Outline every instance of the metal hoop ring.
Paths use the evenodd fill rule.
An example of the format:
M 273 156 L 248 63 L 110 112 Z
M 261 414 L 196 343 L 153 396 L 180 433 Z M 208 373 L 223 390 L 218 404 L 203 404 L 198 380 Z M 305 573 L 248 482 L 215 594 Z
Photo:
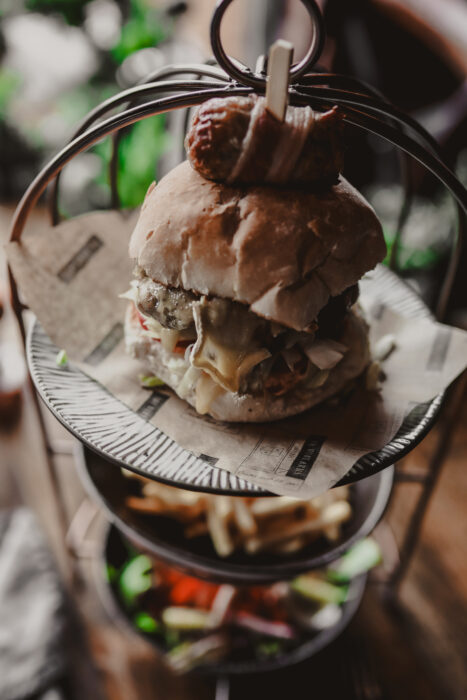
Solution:
M 233 0 L 218 0 L 211 22 L 210 34 L 212 50 L 218 63 L 232 79 L 243 85 L 264 91 L 266 86 L 266 78 L 254 73 L 249 69 L 243 68 L 240 63 L 227 55 L 223 47 L 220 35 L 221 22 L 225 12 Z M 315 0 L 301 0 L 308 12 L 312 22 L 313 34 L 310 46 L 306 55 L 300 62 L 293 65 L 290 71 L 290 78 L 291 82 L 307 71 L 309 71 L 318 60 L 323 50 L 325 35 L 324 21 L 320 10 Z
M 154 93 L 163 92 L 164 87 L 170 87 L 172 91 L 188 88 L 190 83 L 186 80 L 180 81 L 163 82 L 166 77 L 195 73 L 224 82 L 228 82 L 228 77 L 222 74 L 217 67 L 191 64 L 181 64 L 177 66 L 171 65 L 159 69 L 150 74 L 136 86 L 125 90 L 99 104 L 88 113 L 75 132 L 71 140 L 81 135 L 98 119 L 114 108 L 127 101 L 131 107 L 136 105 L 135 98 Z M 54 226 L 60 222 L 60 217 L 58 207 L 58 191 L 61 174 L 61 170 L 53 182 L 49 204 L 51 220 Z M 205 86 L 198 83 L 200 88 L 207 87 L 214 87 L 213 83 Z M 113 193 L 112 202 L 118 201 Z

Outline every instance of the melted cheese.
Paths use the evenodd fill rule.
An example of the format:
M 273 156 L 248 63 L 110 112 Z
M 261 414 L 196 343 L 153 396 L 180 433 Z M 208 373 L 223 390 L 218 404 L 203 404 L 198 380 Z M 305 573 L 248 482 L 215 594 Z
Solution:
M 164 327 L 151 317 L 138 311 L 141 315 L 147 327 L 147 330 L 143 328 L 141 334 L 146 337 L 160 341 L 163 348 L 169 352 L 173 352 L 181 335 L 179 331 L 164 328 Z
M 321 370 L 329 370 L 336 366 L 342 359 L 348 348 L 342 344 L 330 339 L 319 339 L 314 341 L 308 346 L 302 346 L 305 353 L 312 363 Z
M 213 322 L 209 315 L 204 298 L 199 304 L 193 304 L 193 314 L 198 337 L 190 355 L 190 362 L 193 366 L 203 370 L 218 384 L 225 390 L 235 393 L 239 391 L 242 382 L 254 366 L 270 356 L 270 352 L 265 348 L 258 348 L 257 343 L 254 339 L 254 326 L 248 327 L 248 324 L 242 324 L 237 333 L 231 331 L 237 328 L 231 316 L 223 317 L 220 323 Z
M 179 331 L 161 328 L 160 334 L 160 338 L 162 346 L 165 350 L 169 352 L 173 352 L 175 348 L 180 337 L 180 333 Z
M 319 370 L 307 384 L 307 388 L 319 388 L 325 384 L 330 374 L 330 370 Z
M 201 342 L 197 342 L 190 359 L 194 366 L 204 370 L 216 382 L 224 389 L 231 392 L 238 392 L 241 383 L 254 366 L 270 356 L 270 352 L 264 348 L 254 350 L 250 353 L 233 348 L 227 348 L 221 344 L 208 333 L 202 333 Z
M 211 377 L 204 373 L 203 373 L 197 382 L 196 387 L 196 396 L 195 407 L 197 412 L 201 414 L 207 414 L 212 403 L 224 390 L 219 384 L 213 381 Z
M 195 387 L 202 373 L 197 368 L 190 366 L 185 373 L 176 390 L 181 399 L 185 399 Z

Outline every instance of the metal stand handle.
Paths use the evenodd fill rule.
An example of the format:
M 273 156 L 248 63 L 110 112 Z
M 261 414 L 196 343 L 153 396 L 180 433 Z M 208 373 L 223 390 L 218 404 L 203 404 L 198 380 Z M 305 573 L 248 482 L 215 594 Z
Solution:
M 225 54 L 220 37 L 220 24 L 225 11 L 233 0 L 220 0 L 216 6 L 211 27 L 212 48 L 225 72 L 221 68 L 195 65 L 169 66 L 149 76 L 149 82 L 124 91 L 99 105 L 89 113 L 76 132 L 72 141 L 48 163 L 32 182 L 18 205 L 12 222 L 10 240 L 19 242 L 30 212 L 49 183 L 54 180 L 52 203 L 52 221 L 59 222 L 57 202 L 59 179 L 62 169 L 72 158 L 109 134 L 115 134 L 113 164 L 110 169 L 114 204 L 119 203 L 116 182 L 116 150 L 121 130 L 145 118 L 179 109 L 198 105 L 211 97 L 242 96 L 264 92 L 265 82 L 264 75 L 254 73 Z M 458 204 L 459 231 L 437 309 L 437 318 L 443 318 L 459 259 L 460 249 L 464 235 L 467 192 L 441 158 L 438 146 L 431 136 L 415 121 L 390 104 L 374 90 L 354 79 L 333 74 L 314 73 L 305 75 L 318 59 L 323 45 L 324 31 L 322 19 L 315 0 L 301 0 L 309 11 L 314 27 L 313 39 L 305 58 L 292 68 L 293 79 L 289 89 L 289 100 L 292 105 L 301 106 L 309 105 L 320 111 L 336 104 L 342 108 L 345 121 L 365 131 L 381 137 L 428 168 L 448 189 Z M 434 475 L 421 502 L 418 514 L 413 524 L 414 533 L 419 531 L 421 520 L 445 456 L 450 436 L 448 431 L 441 442 L 432 467 Z M 52 451 L 36 397 L 36 407 L 49 463 L 49 470 L 58 505 L 62 511 L 59 483 L 53 466 Z M 10 280 L 14 309 L 24 342 L 23 307 L 20 301 L 13 276 L 10 271 Z M 408 535 L 404 550 L 409 560 L 417 537 Z M 128 107 L 121 112 L 94 124 L 114 108 L 129 103 Z M 165 95 L 140 104 L 139 100 L 156 95 Z M 407 215 L 408 204 L 399 219 L 403 222 Z M 186 74 L 202 77 L 188 81 Z M 171 76 L 178 76 L 178 80 L 166 80 Z

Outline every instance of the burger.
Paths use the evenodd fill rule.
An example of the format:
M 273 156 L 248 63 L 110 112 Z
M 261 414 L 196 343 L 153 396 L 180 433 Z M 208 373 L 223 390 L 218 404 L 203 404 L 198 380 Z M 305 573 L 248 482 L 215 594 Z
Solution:
M 131 355 L 143 361 L 149 370 L 201 414 L 209 414 L 217 420 L 248 422 L 277 420 L 304 411 L 341 391 L 366 368 L 369 362 L 368 327 L 358 307 L 358 280 L 384 258 L 386 250 L 380 223 L 370 205 L 341 175 L 323 189 L 285 185 L 226 183 L 205 178 L 186 160 L 149 188 L 128 248 L 135 265 L 125 325 L 126 346 Z

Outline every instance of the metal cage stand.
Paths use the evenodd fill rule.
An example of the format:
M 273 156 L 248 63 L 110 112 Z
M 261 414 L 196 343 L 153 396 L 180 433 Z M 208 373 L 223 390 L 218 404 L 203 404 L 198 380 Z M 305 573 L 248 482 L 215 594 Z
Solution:
M 220 0 L 214 11 L 211 28 L 212 49 L 219 65 L 192 65 L 168 66 L 148 76 L 144 83 L 120 93 L 95 108 L 80 125 L 71 141 L 42 171 L 31 184 L 17 208 L 11 230 L 11 239 L 19 242 L 28 214 L 51 181 L 50 215 L 53 226 L 59 222 L 58 191 L 61 170 L 70 159 L 108 134 L 113 134 L 113 149 L 109 169 L 112 207 L 118 208 L 117 158 L 121 130 L 142 119 L 176 109 L 193 107 L 212 97 L 264 93 L 266 81 L 264 72 L 255 73 L 227 55 L 220 40 L 220 27 L 223 14 L 233 0 Z M 425 130 L 386 101 L 373 89 L 352 78 L 328 73 L 309 72 L 319 57 L 323 46 L 324 32 L 321 14 L 314 0 L 302 0 L 312 18 L 314 30 L 312 43 L 305 58 L 290 69 L 289 102 L 294 105 L 310 105 L 317 110 L 338 104 L 344 111 L 345 121 L 368 132 L 378 135 L 398 148 L 401 174 L 406 193 L 400 214 L 391 262 L 391 268 L 397 270 L 397 254 L 402 230 L 409 214 L 411 195 L 410 169 L 407 164 L 409 155 L 421 162 L 450 190 L 458 205 L 458 233 L 436 310 L 436 316 L 440 321 L 444 318 L 458 263 L 467 207 L 467 192 L 442 160 L 437 144 Z M 435 449 L 424 473 L 396 472 L 396 483 L 416 483 L 420 485 L 420 494 L 401 543 L 399 559 L 384 583 L 390 599 L 395 599 L 415 551 L 425 515 L 447 456 L 454 431 L 459 421 L 460 409 L 467 387 L 467 373 L 463 374 L 448 393 L 443 412 Z M 70 524 L 63 503 L 61 484 L 55 462 L 58 452 L 50 440 L 34 387 L 32 393 L 44 445 L 50 482 L 69 557 L 70 585 L 76 585 L 77 577 L 74 549 L 65 536 Z M 13 275 L 9 269 L 12 304 L 25 348 L 26 338 L 22 305 Z M 127 105 L 124 110 L 102 121 L 105 114 L 121 105 Z

